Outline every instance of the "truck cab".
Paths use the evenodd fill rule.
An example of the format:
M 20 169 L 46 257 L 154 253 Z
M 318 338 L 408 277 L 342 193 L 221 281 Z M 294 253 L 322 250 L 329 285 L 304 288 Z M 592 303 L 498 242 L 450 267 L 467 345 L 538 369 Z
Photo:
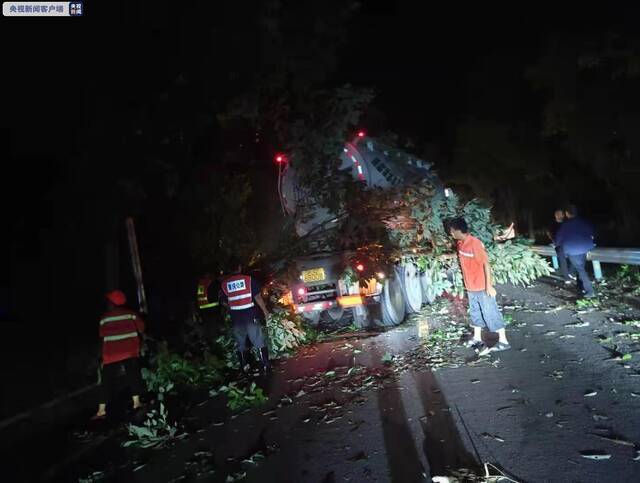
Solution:
M 354 264 L 354 253 L 347 251 L 323 251 L 319 248 L 318 253 L 295 260 L 298 279 L 289 281 L 290 295 L 287 299 L 293 303 L 295 311 L 313 323 L 317 323 L 321 320 L 351 322 L 361 326 L 376 325 L 389 326 L 402 322 L 406 313 L 418 311 L 425 298 L 421 286 L 420 273 L 414 263 L 408 261 L 400 262 L 392 274 L 377 274 L 363 283 L 357 273 L 359 269 L 358 264 Z M 345 144 L 340 156 L 340 170 L 350 170 L 354 179 L 363 183 L 369 188 L 389 189 L 419 179 L 428 179 L 445 194 L 431 164 L 408 154 L 389 147 L 359 133 L 356 139 Z M 317 203 L 307 189 L 299 183 L 295 168 L 286 164 L 280 177 L 279 190 L 282 206 L 286 214 L 294 219 L 296 233 L 301 237 L 314 233 L 326 233 L 339 226 L 341 214 L 332 212 Z M 349 277 L 344 275 L 354 271 L 357 277 Z

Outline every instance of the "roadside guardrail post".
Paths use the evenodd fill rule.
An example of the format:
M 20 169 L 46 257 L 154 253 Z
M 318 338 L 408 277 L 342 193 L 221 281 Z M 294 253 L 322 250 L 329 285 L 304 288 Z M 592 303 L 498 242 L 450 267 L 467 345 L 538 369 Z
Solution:
M 594 276 L 596 280 L 600 280 L 603 278 L 601 266 L 600 262 L 601 261 L 593 259 L 592 261 Z
M 601 263 L 624 265 L 640 266 L 640 248 L 625 248 L 603 247 L 596 247 L 587 254 L 587 260 L 592 262 L 594 277 L 597 280 L 602 280 L 603 278 Z M 532 245 L 531 250 L 541 256 L 552 258 L 553 268 L 558 269 L 556 253 L 553 247 L 548 245 Z

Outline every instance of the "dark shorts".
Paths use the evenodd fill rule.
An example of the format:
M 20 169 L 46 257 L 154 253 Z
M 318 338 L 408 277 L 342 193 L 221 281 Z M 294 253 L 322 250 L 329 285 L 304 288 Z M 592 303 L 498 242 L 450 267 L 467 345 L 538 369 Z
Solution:
M 139 365 L 138 358 L 131 358 L 121 361 L 104 365 L 102 369 L 102 377 L 100 391 L 100 403 L 106 403 L 120 391 L 124 389 L 128 389 L 131 395 L 140 395 L 144 392 L 144 388 Z
M 494 332 L 505 327 L 504 320 L 500 311 L 495 297 L 491 297 L 484 291 L 467 291 L 469 304 L 469 309 L 471 321 L 471 325 L 475 327 L 486 327 L 489 331 Z
M 264 331 L 259 319 L 254 319 L 250 321 L 238 321 L 233 324 L 233 331 L 237 346 L 237 349 L 243 353 L 246 349 L 246 339 L 248 337 L 253 347 L 258 348 L 266 347 Z

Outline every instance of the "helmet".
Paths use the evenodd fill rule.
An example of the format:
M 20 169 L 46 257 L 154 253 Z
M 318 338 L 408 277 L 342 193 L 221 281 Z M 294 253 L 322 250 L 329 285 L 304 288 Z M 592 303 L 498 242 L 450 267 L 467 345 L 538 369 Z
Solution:
M 107 300 L 109 300 L 113 305 L 117 306 L 121 306 L 125 304 L 126 302 L 126 297 L 124 293 L 120 290 L 115 290 L 108 292 L 106 295 Z

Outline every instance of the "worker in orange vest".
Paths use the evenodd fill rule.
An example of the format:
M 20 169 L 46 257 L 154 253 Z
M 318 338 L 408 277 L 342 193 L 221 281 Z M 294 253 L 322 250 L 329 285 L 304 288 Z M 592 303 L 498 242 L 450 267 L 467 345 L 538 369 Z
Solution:
M 220 284 L 218 279 L 214 278 L 209 272 L 199 279 L 197 289 L 197 303 L 201 319 L 204 325 L 203 329 L 207 339 L 214 340 L 223 328 L 222 320 L 218 298 Z
M 220 306 L 218 302 L 214 297 L 213 299 L 209 296 L 209 292 L 214 281 L 213 277 L 210 273 L 206 273 L 208 274 L 203 275 L 198 282 L 197 291 L 197 296 L 198 308 L 202 311 L 213 308 Z
M 224 279 L 221 284 L 221 298 L 229 310 L 233 327 L 233 331 L 237 347 L 237 352 L 241 369 L 244 373 L 247 360 L 246 340 L 248 336 L 252 346 L 259 350 L 261 364 L 263 372 L 267 372 L 270 368 L 266 339 L 262 325 L 269 314 L 264 300 L 261 293 L 261 287 L 256 278 L 246 275 L 242 272 L 242 266 L 239 260 L 232 260 L 230 264 L 232 274 Z
M 102 419 L 106 417 L 106 407 L 107 403 L 121 383 L 127 386 L 131 392 L 134 411 L 142 406 L 140 396 L 144 389 L 138 360 L 140 355 L 140 335 L 144 330 L 144 322 L 139 313 L 125 307 L 127 297 L 121 290 L 113 290 L 106 294 L 108 309 L 100 318 L 99 334 L 102 339 L 102 376 L 99 407 L 94 419 Z

